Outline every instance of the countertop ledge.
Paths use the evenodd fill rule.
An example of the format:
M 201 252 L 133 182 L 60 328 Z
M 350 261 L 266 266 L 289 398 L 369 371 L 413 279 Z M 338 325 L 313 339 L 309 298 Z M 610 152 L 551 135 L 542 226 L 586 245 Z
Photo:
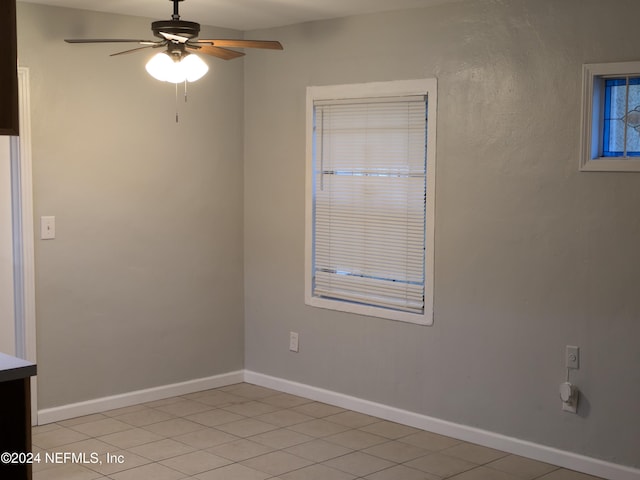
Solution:
M 22 379 L 36 375 L 37 371 L 36 364 L 25 360 L 2 353 L 0 353 L 0 382 L 3 382 Z

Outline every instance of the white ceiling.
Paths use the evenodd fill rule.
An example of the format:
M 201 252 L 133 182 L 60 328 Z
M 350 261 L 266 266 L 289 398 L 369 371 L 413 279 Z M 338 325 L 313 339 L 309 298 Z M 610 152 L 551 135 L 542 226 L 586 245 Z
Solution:
M 461 0 L 187 0 L 179 3 L 180 19 L 197 22 L 206 25 L 230 28 L 244 31 L 281 26 L 316 20 L 341 17 L 353 15 L 428 6 Z M 173 11 L 173 0 L 17 0 L 26 2 L 120 14 L 147 17 L 157 20 L 169 20 Z

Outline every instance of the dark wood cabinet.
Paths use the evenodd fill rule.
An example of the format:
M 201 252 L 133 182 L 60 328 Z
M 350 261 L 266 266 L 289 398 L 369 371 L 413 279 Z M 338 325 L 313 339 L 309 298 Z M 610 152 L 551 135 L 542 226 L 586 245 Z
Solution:
M 0 31 L 3 37 L 0 45 L 0 135 L 18 135 L 19 132 L 17 58 L 16 0 L 0 0 Z
M 32 480 L 32 469 L 31 460 L 28 456 L 32 450 L 31 437 L 31 412 L 30 389 L 30 377 L 36 375 L 37 371 L 36 365 L 30 362 L 0 353 L 0 452 L 3 456 L 0 462 L 0 478 L 15 480 Z

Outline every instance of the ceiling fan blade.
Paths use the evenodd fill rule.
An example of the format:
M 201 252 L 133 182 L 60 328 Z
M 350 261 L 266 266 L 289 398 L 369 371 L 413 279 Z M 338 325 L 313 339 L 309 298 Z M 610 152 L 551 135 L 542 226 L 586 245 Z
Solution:
M 207 43 L 214 46 L 223 47 L 248 48 L 259 48 L 266 49 L 283 50 L 283 46 L 277 41 L 246 40 L 238 39 L 201 39 L 191 43 Z
M 225 60 L 229 60 L 240 57 L 246 55 L 242 52 L 238 52 L 236 51 L 209 45 L 199 45 L 197 46 L 187 45 L 187 49 L 193 50 L 194 52 L 203 53 L 217 57 Z
M 154 45 L 149 45 L 145 46 L 135 48 L 111 54 L 109 55 L 111 56 L 115 56 L 132 53 L 141 50 L 149 48 L 156 48 L 156 46 Z
M 148 40 L 132 39 L 65 39 L 64 41 L 68 43 L 138 43 L 142 45 L 154 45 L 161 42 L 152 41 Z

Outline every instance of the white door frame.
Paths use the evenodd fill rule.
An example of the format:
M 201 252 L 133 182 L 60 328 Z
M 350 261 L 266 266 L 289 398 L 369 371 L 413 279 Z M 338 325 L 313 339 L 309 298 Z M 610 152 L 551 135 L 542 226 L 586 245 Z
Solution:
M 16 356 L 36 363 L 36 323 L 35 298 L 34 228 L 32 174 L 29 70 L 25 67 L 18 67 L 19 101 L 19 137 L 11 137 L 11 177 L 14 277 L 14 290 L 16 349 Z M 32 424 L 37 425 L 37 377 L 31 377 L 31 396 Z
M 13 232 L 12 219 L 13 213 L 12 209 L 11 150 L 11 136 L 0 136 L 0 352 L 10 355 L 16 355 L 16 347 L 14 285 L 14 269 Z

